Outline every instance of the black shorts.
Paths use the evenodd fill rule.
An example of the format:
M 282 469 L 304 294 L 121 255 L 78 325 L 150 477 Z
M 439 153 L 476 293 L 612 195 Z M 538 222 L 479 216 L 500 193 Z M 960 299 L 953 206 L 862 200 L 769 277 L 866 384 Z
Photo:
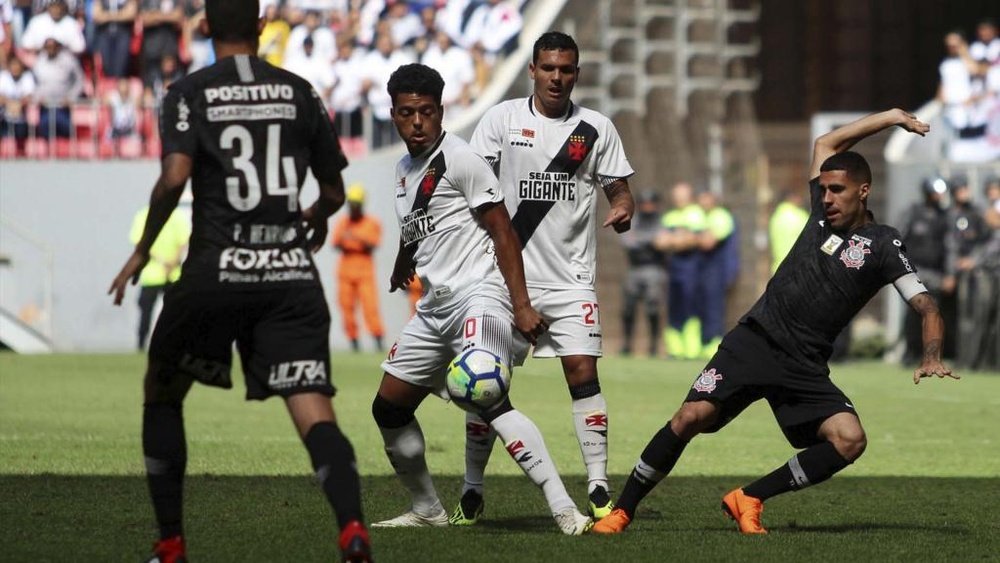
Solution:
M 241 361 L 247 388 L 246 398 L 261 400 L 276 394 L 284 397 L 303 392 L 317 392 L 332 396 L 335 392 L 330 379 L 329 329 L 331 319 L 321 287 L 293 288 L 242 292 L 211 290 L 199 291 L 185 286 L 183 280 L 166 290 L 163 307 L 152 336 L 149 351 L 150 361 L 158 372 L 150 374 L 166 382 L 178 373 L 183 373 L 204 384 L 231 389 L 232 344 L 235 340 Z
M 740 324 L 724 337 L 717 352 L 696 379 L 685 401 L 709 400 L 720 406 L 719 420 L 705 432 L 716 432 L 730 422 L 752 403 L 763 398 L 767 400 L 780 427 L 791 445 L 797 448 L 803 448 L 823 441 L 816 434 L 821 423 L 831 416 L 840 412 L 857 414 L 849 398 L 825 375 L 804 372 L 782 349 L 766 338 L 756 327 Z

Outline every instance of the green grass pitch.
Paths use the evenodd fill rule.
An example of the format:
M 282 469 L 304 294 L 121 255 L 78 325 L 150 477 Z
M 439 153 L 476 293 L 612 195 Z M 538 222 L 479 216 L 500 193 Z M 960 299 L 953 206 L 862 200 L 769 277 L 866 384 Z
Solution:
M 772 533 L 766 537 L 741 537 L 718 508 L 723 493 L 773 469 L 793 455 L 763 402 L 753 406 L 722 432 L 694 440 L 674 471 L 645 502 L 634 525 L 621 537 L 561 537 L 547 512 L 544 500 L 498 445 L 487 474 L 487 516 L 482 525 L 469 529 L 375 530 L 372 535 L 378 561 L 763 561 L 1000 561 L 1000 446 L 1000 374 L 963 374 L 962 381 L 928 380 L 914 387 L 908 371 L 879 363 L 835 365 L 833 377 L 860 411 L 870 441 L 864 457 L 826 484 L 769 500 L 763 520 Z M 145 358 L 135 355 L 25 357 L 0 353 L 0 528 L 3 532 L 2 561 L 141 561 L 154 537 L 153 516 L 146 495 L 139 436 L 141 412 L 140 384 Z M 189 458 L 185 505 L 189 555 L 194 562 L 335 561 L 335 532 L 329 509 L 310 475 L 309 461 L 279 400 L 244 403 L 241 384 L 232 393 L 196 386 L 185 405 Z M 606 358 L 600 362 L 603 389 L 611 408 L 611 486 L 619 489 L 646 441 L 678 405 L 702 365 L 658 360 Z M 357 453 L 368 520 L 393 517 L 408 506 L 407 496 L 393 476 L 369 410 L 380 376 L 378 356 L 341 354 L 334 357 L 337 414 Z M 569 399 L 556 362 L 533 360 L 516 373 L 512 401 L 540 426 L 572 495 L 585 507 L 585 480 L 569 414 Z M 427 439 L 429 464 L 445 507 L 451 510 L 460 492 L 464 450 L 463 413 L 431 396 L 417 413 Z

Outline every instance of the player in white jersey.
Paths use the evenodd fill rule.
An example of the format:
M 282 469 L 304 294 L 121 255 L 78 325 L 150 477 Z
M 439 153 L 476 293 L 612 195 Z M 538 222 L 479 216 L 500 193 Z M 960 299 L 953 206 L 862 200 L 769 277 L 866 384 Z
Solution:
M 548 326 L 531 305 L 525 284 L 521 254 L 496 178 L 486 161 L 462 140 L 441 130 L 443 81 L 438 73 L 425 65 L 411 64 L 398 67 L 387 84 L 393 104 L 392 119 L 408 150 L 396 168 L 396 209 L 401 229 L 400 247 L 391 278 L 391 291 L 407 287 L 415 272 L 424 286 L 424 295 L 383 365 L 384 374 L 371 410 L 383 436 L 387 457 L 412 499 L 411 509 L 401 516 L 373 524 L 377 527 L 448 526 L 448 517 L 438 497 L 426 465 L 424 439 L 414 411 L 431 391 L 447 397 L 444 387 L 448 363 L 465 348 L 480 347 L 495 353 L 509 368 L 521 361 L 528 347 L 525 338 L 534 343 Z M 542 489 L 556 522 L 564 534 L 578 535 L 590 528 L 591 520 L 580 513 L 567 493 L 536 425 L 505 400 L 481 414 L 483 432 L 491 429 L 499 434 L 511 455 L 528 477 Z
M 600 390 L 596 359 L 602 355 L 600 315 L 594 287 L 596 238 L 595 217 L 598 192 L 603 191 L 612 208 L 602 225 L 621 233 L 629 229 L 635 205 L 626 180 L 634 173 L 623 150 L 621 140 L 612 122 L 600 113 L 576 105 L 569 99 L 579 74 L 579 49 L 570 35 L 548 31 L 535 42 L 529 72 L 534 83 L 533 96 L 502 102 L 485 113 L 469 143 L 492 164 L 498 175 L 515 231 L 522 243 L 527 287 L 532 302 L 549 324 L 549 331 L 538 339 L 533 357 L 560 358 L 571 397 L 574 425 L 588 476 L 589 512 L 599 519 L 610 512 L 612 505 L 607 483 L 607 407 Z M 494 440 L 467 432 L 465 481 L 462 500 L 451 517 L 452 524 L 472 525 L 483 512 L 483 476 Z M 481 424 L 471 412 L 467 417 L 467 429 Z

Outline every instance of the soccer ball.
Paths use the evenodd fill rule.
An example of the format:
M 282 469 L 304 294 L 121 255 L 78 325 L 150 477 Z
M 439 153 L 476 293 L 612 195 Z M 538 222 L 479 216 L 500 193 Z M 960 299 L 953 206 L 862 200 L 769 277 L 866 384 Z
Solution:
M 480 412 L 496 405 L 506 396 L 510 383 L 510 373 L 498 356 L 482 348 L 471 348 L 460 353 L 449 365 L 447 376 L 447 389 L 452 400 L 462 409 L 473 412 Z

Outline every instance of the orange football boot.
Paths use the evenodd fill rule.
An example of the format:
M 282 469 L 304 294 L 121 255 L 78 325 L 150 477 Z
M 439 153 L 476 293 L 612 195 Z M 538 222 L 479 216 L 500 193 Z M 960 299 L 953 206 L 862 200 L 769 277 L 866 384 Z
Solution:
M 614 508 L 611 513 L 595 523 L 591 529 L 591 533 L 604 534 L 617 534 L 622 532 L 631 524 L 631 519 L 623 509 Z
M 760 518 L 763 508 L 763 502 L 756 498 L 748 496 L 739 487 L 725 495 L 722 500 L 721 507 L 726 515 L 737 522 L 740 532 L 744 534 L 766 534 L 769 532 L 761 525 Z

